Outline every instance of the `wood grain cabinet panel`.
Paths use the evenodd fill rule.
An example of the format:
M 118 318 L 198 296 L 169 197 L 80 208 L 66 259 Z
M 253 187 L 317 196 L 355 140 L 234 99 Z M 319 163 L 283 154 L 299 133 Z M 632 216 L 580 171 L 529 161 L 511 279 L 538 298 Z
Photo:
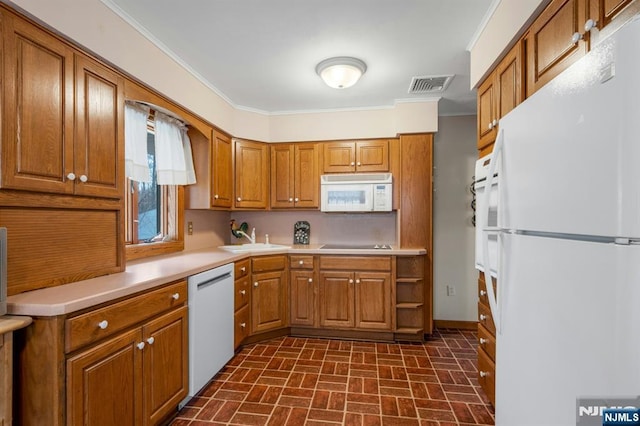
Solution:
M 492 143 L 495 141 L 497 128 L 496 125 L 497 124 L 495 84 L 495 74 L 491 74 L 478 88 L 477 95 L 477 129 L 478 141 L 477 145 L 479 149 Z
M 525 37 L 527 57 L 527 72 L 526 95 L 530 96 L 536 91 L 575 62 L 586 54 L 589 48 L 588 35 L 577 40 L 573 40 L 574 34 L 583 35 L 586 18 L 586 7 L 585 0 L 553 0 L 530 26 L 528 33 Z
M 320 305 L 320 326 L 330 328 L 353 328 L 355 325 L 354 309 L 355 303 L 355 291 L 354 286 L 353 273 L 349 272 L 333 271 L 320 271 L 319 291 Z
M 323 144 L 323 169 L 324 173 L 338 173 L 369 172 L 385 172 L 389 171 L 389 140 L 370 140 L 366 141 L 347 142 L 343 141 L 339 142 L 328 142 Z
M 249 336 L 251 329 L 250 325 L 251 319 L 250 315 L 252 290 L 251 271 L 252 260 L 248 258 L 234 263 L 234 287 L 235 291 L 234 296 L 234 349 L 238 348 L 246 337 Z
M 242 209 L 267 209 L 269 202 L 268 196 L 269 192 L 269 148 L 267 144 L 259 142 L 236 140 L 234 144 L 234 155 L 235 197 L 234 207 Z
M 290 324 L 300 326 L 314 326 L 316 313 L 316 282 L 313 270 L 292 270 L 290 273 Z
M 294 143 L 292 144 L 272 144 L 271 149 L 271 193 L 271 208 L 319 208 L 319 167 L 318 144 L 312 144 Z
M 620 18 L 620 24 L 632 17 L 640 11 L 640 1 L 634 0 L 589 0 L 589 11 L 588 18 L 596 21 L 597 27 L 601 30 L 608 26 Z
M 288 288 L 287 255 L 271 255 L 269 256 L 259 256 L 252 259 L 252 288 L 250 300 L 251 308 L 251 334 L 254 334 L 286 327 L 288 323 L 288 303 L 289 293 Z
M 211 207 L 231 208 L 233 200 L 233 184 L 232 161 L 232 144 L 231 137 L 214 129 L 212 140 L 212 155 L 210 168 L 212 168 L 211 175 L 211 186 L 212 190 L 211 197 Z
M 373 272 L 359 272 L 355 274 L 355 326 L 360 329 L 381 330 L 392 330 L 392 325 L 391 276 L 389 273 Z

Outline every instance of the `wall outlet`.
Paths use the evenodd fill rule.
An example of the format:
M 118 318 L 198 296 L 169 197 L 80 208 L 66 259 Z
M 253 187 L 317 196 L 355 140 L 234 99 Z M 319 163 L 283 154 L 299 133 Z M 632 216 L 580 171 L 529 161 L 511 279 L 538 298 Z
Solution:
M 192 235 L 193 233 L 193 222 L 189 221 L 188 224 L 188 235 Z
M 455 287 L 452 285 L 447 285 L 447 296 L 455 296 Z

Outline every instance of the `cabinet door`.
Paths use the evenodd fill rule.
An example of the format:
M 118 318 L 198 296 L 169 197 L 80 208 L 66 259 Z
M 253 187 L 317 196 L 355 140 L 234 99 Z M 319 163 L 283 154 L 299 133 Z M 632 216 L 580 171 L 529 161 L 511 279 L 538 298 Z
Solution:
M 291 325 L 315 326 L 315 285 L 313 271 L 306 271 L 296 270 L 291 272 L 290 287 L 290 303 L 291 307 L 290 316 L 290 321 Z
M 145 424 L 154 425 L 158 424 L 177 408 L 179 403 L 186 397 L 188 390 L 188 308 L 184 306 L 152 321 L 143 327 L 144 355 L 144 412 Z
M 211 166 L 212 170 L 211 176 L 212 182 L 212 195 L 211 207 L 231 208 L 232 204 L 233 193 L 232 176 L 232 145 L 231 138 L 227 135 L 213 130 Z
M 377 140 L 373 141 L 360 141 L 355 143 L 356 157 L 356 168 L 357 172 L 387 172 L 389 169 L 389 142 L 386 140 Z
M 245 141 L 235 141 L 235 194 L 236 198 L 235 203 L 235 208 L 261 208 L 266 209 L 268 204 L 268 185 L 269 179 L 268 166 L 268 148 L 267 144 L 257 142 Z
M 75 193 L 81 195 L 121 198 L 123 194 L 124 174 L 124 113 L 123 109 L 124 103 L 123 93 L 124 81 L 121 76 L 92 60 L 80 55 L 76 55 L 76 127 L 74 173 L 76 177 Z
M 67 425 L 123 426 L 127 425 L 136 426 L 142 424 L 143 414 L 143 351 L 138 346 L 142 341 L 142 334 L 139 328 L 108 340 L 67 360 Z
M 252 333 L 256 333 L 284 327 L 286 326 L 286 301 L 288 294 L 286 287 L 286 278 L 284 270 L 257 274 L 254 274 L 251 301 L 252 310 L 251 311 L 251 325 Z
M 342 328 L 346 327 L 351 328 L 355 325 L 354 312 L 354 276 L 352 272 L 330 271 L 321 271 L 320 276 L 319 287 L 320 327 L 338 327 Z
M 67 174 L 73 172 L 74 98 L 74 82 L 73 50 L 55 38 L 7 12 L 2 12 L 2 30 L 4 39 L 2 88 L 3 94 L 2 121 L 2 187 L 6 188 L 70 194 L 74 192 L 74 181 L 67 179 Z
M 271 163 L 271 190 L 270 195 L 272 208 L 294 208 L 294 204 L 295 182 L 294 171 L 295 157 L 293 144 L 273 144 L 270 149 Z
M 329 142 L 323 144 L 323 169 L 324 173 L 355 172 L 355 144 L 352 142 Z
M 391 279 L 390 273 L 368 272 L 359 272 L 355 274 L 355 326 L 362 329 L 385 330 L 392 330 Z
M 584 55 L 588 49 L 588 37 L 575 42 L 571 39 L 575 33 L 583 34 L 586 12 L 585 0 L 553 0 L 533 23 L 526 37 L 527 65 L 527 76 L 526 93 L 528 97 Z
M 477 130 L 478 140 L 477 147 L 480 149 L 494 142 L 496 137 L 496 118 L 495 83 L 495 74 L 492 73 L 478 88 L 477 99 Z
M 519 41 L 503 59 L 497 67 L 495 74 L 496 112 L 498 120 L 503 117 L 523 101 L 523 86 L 522 82 L 523 78 L 522 69 L 522 45 Z
M 295 207 L 300 208 L 319 208 L 320 178 L 319 165 L 318 144 L 294 144 L 294 199 Z
M 622 14 L 630 17 L 637 13 L 640 8 L 640 2 L 633 0 L 589 0 L 590 11 L 589 12 L 588 18 L 597 21 L 598 28 L 602 29 L 608 25 L 617 17 Z M 627 6 L 636 3 L 632 8 L 625 10 Z

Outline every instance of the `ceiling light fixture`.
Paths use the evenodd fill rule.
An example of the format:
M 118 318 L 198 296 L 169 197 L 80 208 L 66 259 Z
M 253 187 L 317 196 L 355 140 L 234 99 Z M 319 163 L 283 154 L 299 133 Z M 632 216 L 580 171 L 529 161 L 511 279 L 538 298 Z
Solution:
M 334 57 L 322 61 L 317 65 L 316 70 L 317 74 L 322 78 L 327 85 L 333 88 L 342 89 L 353 86 L 365 72 L 367 68 L 366 64 L 362 60 L 351 57 Z

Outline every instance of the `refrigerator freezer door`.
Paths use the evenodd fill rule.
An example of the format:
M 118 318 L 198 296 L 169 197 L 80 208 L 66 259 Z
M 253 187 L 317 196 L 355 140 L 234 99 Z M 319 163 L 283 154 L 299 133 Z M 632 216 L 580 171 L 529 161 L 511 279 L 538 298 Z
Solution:
M 563 425 L 576 424 L 576 397 L 633 396 L 640 394 L 640 380 L 638 363 L 640 322 L 638 314 L 640 247 L 508 234 L 500 236 L 504 259 L 499 272 L 500 278 L 498 301 L 501 306 L 502 324 L 501 333 L 497 336 L 496 359 L 496 425 Z
M 640 58 L 637 54 L 637 47 L 640 43 L 640 20 L 632 22 L 604 41 L 588 54 L 500 120 L 500 128 L 505 133 L 500 184 L 500 206 L 499 226 L 504 228 L 534 231 L 614 237 L 640 237 L 640 142 Z

